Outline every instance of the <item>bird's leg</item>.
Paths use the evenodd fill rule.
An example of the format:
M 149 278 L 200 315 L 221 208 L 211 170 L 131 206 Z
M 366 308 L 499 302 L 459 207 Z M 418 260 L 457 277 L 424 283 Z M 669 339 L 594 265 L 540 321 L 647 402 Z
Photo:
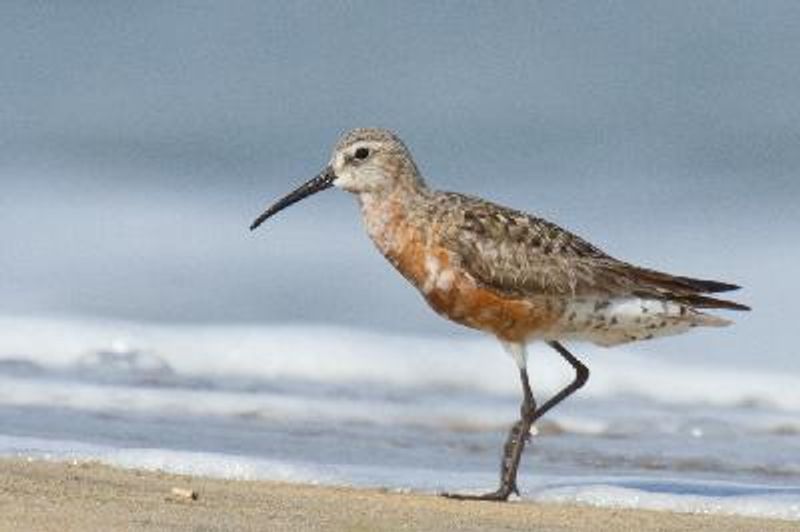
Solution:
M 547 412 L 580 388 L 585 384 L 589 377 L 589 369 L 579 360 L 566 349 L 563 345 L 556 341 L 551 341 L 547 344 L 557 351 L 574 369 L 576 373 L 572 382 L 538 408 L 534 415 L 534 422 Z
M 500 481 L 500 486 L 496 491 L 480 495 L 449 493 L 442 493 L 444 497 L 461 500 L 476 500 L 505 501 L 513 493 L 518 494 L 516 479 L 518 468 L 525 445 L 529 439 L 530 431 L 532 424 L 535 419 L 536 405 L 530 385 L 526 368 L 520 367 L 520 374 L 523 390 L 523 399 L 520 409 L 520 418 L 510 429 L 503 448 L 503 454 L 501 462 Z
M 445 497 L 462 500 L 506 501 L 512 493 L 519 494 L 516 482 L 517 474 L 522 454 L 530 435 L 530 430 L 534 422 L 555 406 L 582 386 L 589 377 L 589 369 L 557 341 L 547 342 L 555 350 L 575 369 L 576 375 L 572 382 L 537 409 L 530 386 L 527 372 L 524 366 L 520 366 L 520 375 L 523 387 L 523 401 L 521 407 L 521 417 L 511 428 L 503 448 L 503 455 L 501 466 L 500 486 L 496 491 L 480 495 L 455 494 L 443 493 Z
M 526 444 L 529 440 L 531 427 L 536 418 L 536 404 L 530 386 L 526 368 L 520 368 L 520 376 L 523 388 L 523 399 L 520 409 L 520 419 L 510 428 L 503 450 L 503 455 L 501 463 L 500 480 L 500 486 L 498 490 L 486 495 L 490 496 L 497 496 L 497 500 L 506 500 L 513 493 L 519 494 L 516 482 L 517 473 L 523 452 Z

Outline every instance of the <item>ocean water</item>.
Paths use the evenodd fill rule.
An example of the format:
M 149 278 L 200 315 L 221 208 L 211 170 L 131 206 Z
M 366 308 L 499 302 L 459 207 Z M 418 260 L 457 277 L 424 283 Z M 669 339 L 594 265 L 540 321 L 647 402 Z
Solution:
M 114 465 L 238 479 L 261 479 L 381 487 L 393 490 L 478 492 L 495 488 L 501 444 L 518 411 L 519 393 L 515 365 L 494 342 L 480 337 L 400 336 L 340 327 L 313 326 L 173 325 L 67 318 L 0 317 L 0 455 L 50 459 L 95 460 Z M 800 520 L 800 377 L 773 370 L 743 372 L 670 360 L 667 356 L 576 346 L 593 373 L 587 386 L 540 422 L 522 464 L 519 481 L 523 499 L 696 512 L 741 514 Z M 542 399 L 570 380 L 570 372 L 548 348 L 534 345 L 530 361 L 536 394 Z

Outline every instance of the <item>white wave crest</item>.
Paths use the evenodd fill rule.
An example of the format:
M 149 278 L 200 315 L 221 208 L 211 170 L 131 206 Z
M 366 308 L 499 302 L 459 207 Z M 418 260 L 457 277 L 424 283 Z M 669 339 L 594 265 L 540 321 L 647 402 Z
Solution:
M 493 341 L 479 337 L 435 338 L 394 336 L 380 333 L 322 326 L 154 325 L 137 323 L 0 317 L 0 359 L 64 370 L 83 366 L 86 371 L 98 371 L 103 360 L 115 372 L 127 370 L 166 377 L 173 372 L 187 377 L 257 379 L 273 381 L 293 379 L 336 384 L 357 382 L 411 388 L 463 389 L 517 397 L 516 369 Z M 768 371 L 759 372 L 670 362 L 666 357 L 644 356 L 621 350 L 607 351 L 581 345 L 580 351 L 593 372 L 587 386 L 580 392 L 583 398 L 636 395 L 668 404 L 706 404 L 723 406 L 764 405 L 788 411 L 800 411 L 800 376 Z M 530 367 L 538 388 L 545 392 L 555 391 L 572 377 L 567 366 L 544 346 L 533 346 Z

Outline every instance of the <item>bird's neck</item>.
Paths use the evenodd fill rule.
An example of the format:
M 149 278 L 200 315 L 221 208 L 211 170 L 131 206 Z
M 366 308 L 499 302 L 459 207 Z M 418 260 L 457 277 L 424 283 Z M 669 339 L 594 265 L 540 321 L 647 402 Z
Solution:
M 411 240 L 418 240 L 422 227 L 422 221 L 415 214 L 425 203 L 429 194 L 426 188 L 420 187 L 396 187 L 389 191 L 380 191 L 359 194 L 359 200 L 363 218 L 368 234 L 382 253 L 391 260 L 402 253 Z

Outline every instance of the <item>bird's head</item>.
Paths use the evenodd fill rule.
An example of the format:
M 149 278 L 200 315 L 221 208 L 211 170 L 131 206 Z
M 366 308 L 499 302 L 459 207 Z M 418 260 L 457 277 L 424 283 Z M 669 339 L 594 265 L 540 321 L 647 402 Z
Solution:
M 399 189 L 415 190 L 425 186 L 408 149 L 396 134 L 386 129 L 368 128 L 358 128 L 345 133 L 336 144 L 329 163 L 319 174 L 273 204 L 252 223 L 251 230 L 256 228 L 267 219 L 287 207 L 313 194 L 334 186 L 356 194 L 384 194 Z

